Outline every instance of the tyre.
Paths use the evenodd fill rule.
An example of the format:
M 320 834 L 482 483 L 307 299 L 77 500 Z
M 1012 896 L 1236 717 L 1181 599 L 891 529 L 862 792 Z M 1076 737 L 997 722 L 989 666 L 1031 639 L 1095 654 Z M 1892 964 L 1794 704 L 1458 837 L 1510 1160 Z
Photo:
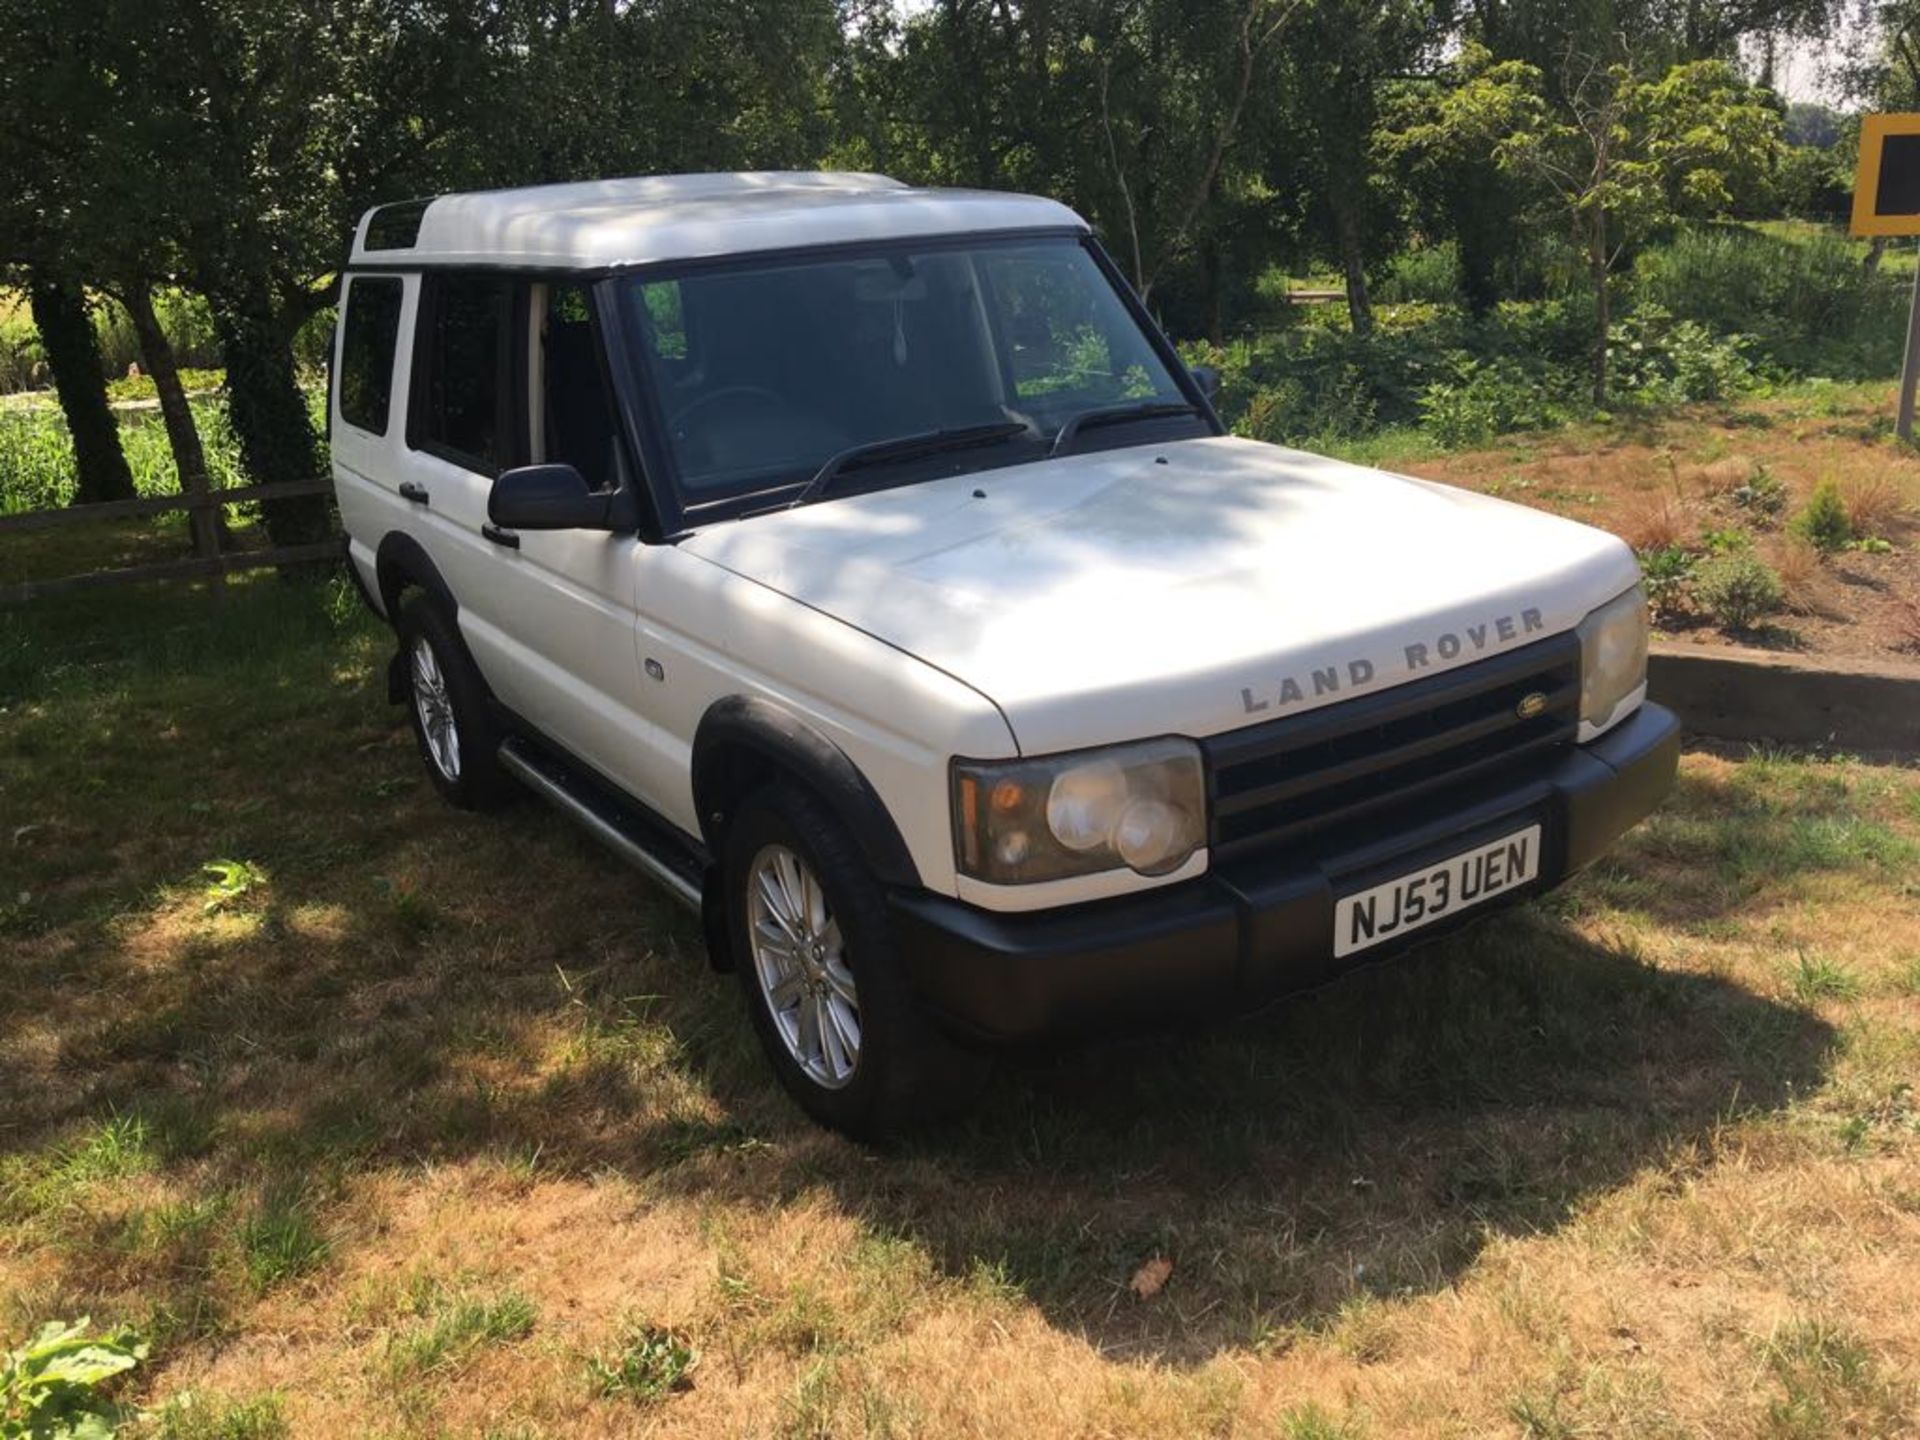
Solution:
M 890 938 L 884 895 L 848 832 L 823 806 L 797 787 L 779 783 L 750 798 L 740 809 L 725 841 L 722 877 L 732 953 L 753 1026 L 783 1086 L 812 1118 L 859 1140 L 880 1140 L 947 1118 L 973 1099 L 989 1067 L 983 1057 L 961 1050 L 931 1025 L 919 1009 Z
M 427 773 L 442 797 L 458 808 L 473 810 L 495 809 L 511 795 L 511 778 L 500 768 L 497 753 L 501 737 L 487 709 L 485 687 L 458 634 L 456 624 L 430 596 L 415 592 L 402 604 L 396 628 L 407 677 L 407 709 Z

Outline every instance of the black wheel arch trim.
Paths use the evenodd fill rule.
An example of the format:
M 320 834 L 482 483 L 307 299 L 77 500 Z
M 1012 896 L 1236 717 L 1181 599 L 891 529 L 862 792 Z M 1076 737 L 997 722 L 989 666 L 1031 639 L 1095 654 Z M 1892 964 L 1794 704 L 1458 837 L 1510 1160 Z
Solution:
M 713 854 L 721 853 L 723 835 L 732 818 L 729 805 L 743 796 L 716 804 L 713 798 L 724 793 L 730 760 L 743 752 L 805 786 L 847 826 L 870 867 L 882 884 L 919 886 L 919 873 L 895 820 L 866 777 L 838 745 L 785 707 L 759 697 L 729 696 L 710 705 L 697 728 L 692 747 L 691 779 L 703 840 Z

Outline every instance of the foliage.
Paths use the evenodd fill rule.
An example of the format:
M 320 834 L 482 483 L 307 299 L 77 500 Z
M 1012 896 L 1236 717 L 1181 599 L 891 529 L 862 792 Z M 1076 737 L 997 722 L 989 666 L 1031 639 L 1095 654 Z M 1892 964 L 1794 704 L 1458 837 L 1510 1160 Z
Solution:
M 1784 511 L 1790 497 L 1787 485 L 1764 466 L 1760 464 L 1743 483 L 1731 492 L 1731 497 L 1736 506 L 1749 513 L 1763 524 L 1775 523 Z
M 1717 623 L 1731 630 L 1745 630 L 1764 617 L 1779 612 L 1785 601 L 1784 591 L 1777 573 L 1748 551 L 1735 551 L 1703 561 L 1695 571 L 1692 588 L 1693 597 Z
M 675 1332 L 652 1325 L 630 1326 L 619 1350 L 609 1356 L 589 1356 L 586 1365 L 589 1381 L 600 1397 L 645 1403 L 659 1400 L 689 1386 L 697 1358 L 689 1343 Z
M 1844 549 L 1854 537 L 1846 505 L 1834 480 L 1828 479 L 1817 484 L 1807 503 L 1791 522 L 1789 528 L 1792 533 L 1807 540 L 1825 554 Z
M 60 507 L 70 503 L 74 492 L 71 440 L 58 411 L 46 406 L 0 406 L 0 514 Z M 121 439 L 139 496 L 177 495 L 181 489 L 162 425 L 152 411 L 121 416 Z M 242 483 L 237 443 L 231 431 L 225 397 L 205 396 L 191 402 L 206 450 L 210 478 L 214 488 L 228 488 Z
M 1792 240 L 1740 225 L 1686 228 L 1640 255 L 1634 268 L 1634 289 L 1640 303 L 1655 305 L 1678 319 L 1696 321 L 1718 334 L 1741 333 L 1752 337 L 1750 348 L 1769 368 L 1845 379 L 1883 375 L 1897 367 L 1904 333 L 1901 280 L 1863 268 L 1857 247 L 1831 231 Z
M 147 1345 L 124 1332 L 90 1336 L 88 1318 L 68 1324 L 56 1321 L 43 1325 L 21 1348 L 8 1352 L 0 1363 L 0 1440 L 107 1440 L 126 1413 L 102 1391 L 107 1383 L 137 1366 L 147 1355 Z
M 1609 331 L 1615 391 L 1644 404 L 1666 404 L 1727 398 L 1754 388 L 1759 380 L 1745 354 L 1748 338 L 1740 335 L 1717 336 L 1696 320 L 1676 320 L 1659 306 L 1648 304 L 1637 308 Z
M 1675 545 L 1642 551 L 1639 556 L 1643 584 L 1651 612 L 1656 620 L 1668 620 L 1687 609 L 1691 599 L 1690 591 L 1697 563 L 1695 555 L 1684 547 Z

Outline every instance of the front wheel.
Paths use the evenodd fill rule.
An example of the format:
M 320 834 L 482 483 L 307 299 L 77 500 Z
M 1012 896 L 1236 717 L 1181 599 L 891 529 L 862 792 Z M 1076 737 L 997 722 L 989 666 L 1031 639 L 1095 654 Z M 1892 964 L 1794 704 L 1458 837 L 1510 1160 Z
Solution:
M 986 1069 L 985 1061 L 952 1045 L 920 1013 L 892 946 L 883 894 L 846 830 L 809 795 L 777 784 L 748 801 L 728 834 L 724 875 L 731 946 L 753 1025 L 784 1087 L 814 1119 L 859 1139 L 879 1139 L 944 1117 L 971 1099 Z
M 430 779 L 446 801 L 462 809 L 494 809 L 511 794 L 511 782 L 496 758 L 500 737 L 487 709 L 485 685 L 459 638 L 456 625 L 428 595 L 414 593 L 402 604 L 396 628 L 408 679 L 407 703 L 411 725 Z

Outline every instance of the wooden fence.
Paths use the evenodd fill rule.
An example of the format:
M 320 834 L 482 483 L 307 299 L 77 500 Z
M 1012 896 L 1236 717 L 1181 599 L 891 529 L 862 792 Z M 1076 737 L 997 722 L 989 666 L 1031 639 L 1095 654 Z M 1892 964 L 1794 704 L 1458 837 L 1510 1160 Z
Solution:
M 222 591 L 225 574 L 262 567 L 307 563 L 338 558 L 345 552 L 343 539 L 259 550 L 219 550 L 215 517 L 221 507 L 234 503 L 277 500 L 328 493 L 333 486 L 330 479 L 311 479 L 76 506 L 0 516 L 0 536 L 100 521 L 139 517 L 179 511 L 189 512 L 196 553 L 190 558 L 0 585 L 0 606 L 18 605 L 53 594 L 154 580 L 210 576 L 217 592 Z

